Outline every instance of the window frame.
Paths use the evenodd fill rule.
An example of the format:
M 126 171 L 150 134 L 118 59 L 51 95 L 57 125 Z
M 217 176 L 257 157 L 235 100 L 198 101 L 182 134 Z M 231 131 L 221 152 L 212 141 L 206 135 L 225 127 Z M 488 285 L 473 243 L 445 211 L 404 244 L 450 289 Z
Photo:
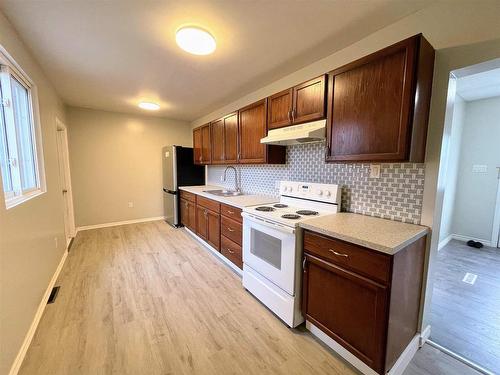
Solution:
M 0 79 L 2 87 L 2 97 L 7 100 L 7 105 L 1 102 L 4 119 L 7 142 L 7 147 L 10 149 L 15 148 L 12 153 L 16 155 L 17 166 L 15 168 L 15 173 L 9 168 L 13 190 L 8 192 L 3 192 L 3 184 L 0 184 L 6 209 L 9 209 L 29 200 L 46 192 L 46 185 L 41 131 L 38 100 L 37 87 L 29 77 L 1 45 L 0 48 Z M 36 186 L 32 188 L 22 189 L 21 170 L 19 163 L 19 147 L 20 141 L 18 135 L 18 128 L 15 121 L 12 95 L 11 80 L 14 79 L 22 86 L 26 89 L 28 97 L 28 112 L 31 129 L 31 145 L 33 149 L 33 163 L 36 182 Z

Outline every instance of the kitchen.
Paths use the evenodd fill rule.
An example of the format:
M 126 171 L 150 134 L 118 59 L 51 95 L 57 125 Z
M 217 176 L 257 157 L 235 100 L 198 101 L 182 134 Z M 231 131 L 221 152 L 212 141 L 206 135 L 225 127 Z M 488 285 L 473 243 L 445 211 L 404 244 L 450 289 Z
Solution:
M 1 215 L 11 232 L 17 234 L 14 217 L 61 186 L 64 199 L 52 198 L 55 209 L 47 225 L 55 225 L 55 269 L 49 267 L 33 298 L 27 311 L 36 311 L 21 322 L 25 329 L 12 326 L 13 313 L 4 315 L 9 347 L 1 368 L 8 374 L 77 373 L 348 373 L 378 374 L 475 373 L 475 368 L 429 344 L 425 311 L 428 304 L 428 261 L 435 249 L 432 216 L 438 192 L 431 186 L 439 165 L 433 164 L 442 132 L 445 90 L 440 85 L 451 70 L 445 58 L 456 53 L 428 24 L 451 10 L 444 4 L 415 4 L 390 21 L 376 42 L 352 43 L 301 72 L 278 80 L 266 79 L 234 96 L 236 85 L 223 90 L 234 93 L 209 107 L 193 109 L 189 117 L 182 117 L 180 106 L 146 93 L 130 101 L 139 111 L 115 100 L 120 89 L 112 73 L 101 94 L 81 82 L 77 96 L 69 80 L 55 84 L 63 99 L 53 96 L 56 130 L 47 128 L 47 100 L 40 100 L 40 116 L 36 100 L 51 91 L 40 84 L 40 95 L 31 81 L 44 82 L 16 49 L 17 38 L 4 20 L 9 37 L 2 41 L 2 72 L 23 80 L 30 93 L 34 134 L 43 133 L 43 149 L 33 144 L 36 179 L 41 191 L 9 200 L 7 180 L 16 183 L 15 164 L 2 168 L 6 207 Z M 224 33 L 211 33 L 200 27 L 182 26 L 168 35 L 177 36 L 173 49 L 190 63 L 177 71 L 202 69 L 204 56 L 224 54 Z M 34 28 L 44 28 L 29 12 L 43 10 L 34 2 L 23 5 L 8 4 L 0 8 L 47 66 L 47 57 L 38 48 L 54 42 L 53 36 L 30 33 L 30 19 Z M 495 40 L 484 55 L 469 53 L 481 43 L 463 47 L 463 56 L 477 56 L 471 61 L 459 54 L 458 64 L 473 64 L 495 57 L 500 48 Z M 182 32 L 201 35 L 208 51 L 192 51 L 182 43 Z M 75 16 L 78 7 L 68 3 L 53 13 Z M 100 18 L 82 4 L 83 17 L 98 23 Z M 477 42 L 483 42 L 491 32 L 491 26 L 478 31 Z M 84 95 L 104 98 L 101 105 L 83 102 Z M 5 107 L 5 119 L 16 116 L 17 104 Z M 56 147 L 45 143 L 57 133 L 64 135 Z M 11 274 L 8 285 L 21 285 L 23 278 Z M 465 24 L 476 24 L 465 13 L 455 12 Z M 136 4 L 122 14 L 132 18 L 141 5 Z M 112 5 L 102 7 L 103 16 L 112 19 Z M 479 7 L 483 18 L 491 14 L 490 4 Z M 103 54 L 108 63 L 117 62 L 113 53 Z M 302 13 L 306 10 L 296 3 L 289 11 Z M 317 9 L 344 5 L 315 3 Z M 87 47 L 95 42 L 87 37 L 81 45 Z M 154 84 L 156 78 L 145 74 L 144 80 Z M 185 101 L 199 102 L 190 92 Z M 449 24 L 457 39 L 463 35 Z M 255 12 L 261 11 L 256 4 L 247 4 Z M 175 77 L 169 75 L 169 85 L 174 85 Z M 66 241 L 62 260 L 59 250 Z

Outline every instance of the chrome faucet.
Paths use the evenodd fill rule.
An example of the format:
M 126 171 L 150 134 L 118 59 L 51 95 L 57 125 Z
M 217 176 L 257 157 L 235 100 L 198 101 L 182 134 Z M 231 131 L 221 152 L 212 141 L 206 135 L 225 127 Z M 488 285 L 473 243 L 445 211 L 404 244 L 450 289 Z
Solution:
M 235 179 L 234 182 L 235 191 L 237 192 L 241 192 L 241 190 L 238 183 L 238 177 L 237 170 L 232 166 L 227 166 L 224 171 L 223 178 L 224 183 L 226 180 L 226 173 L 228 169 L 232 169 L 234 172 Z

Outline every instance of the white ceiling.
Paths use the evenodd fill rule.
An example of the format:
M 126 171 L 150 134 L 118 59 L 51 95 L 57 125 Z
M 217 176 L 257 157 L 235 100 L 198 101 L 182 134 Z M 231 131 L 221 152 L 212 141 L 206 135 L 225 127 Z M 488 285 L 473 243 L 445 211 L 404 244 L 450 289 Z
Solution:
M 136 107 L 140 100 L 158 101 L 163 107 L 156 115 L 185 120 L 193 120 L 229 102 L 352 43 L 430 4 L 434 0 L 349 0 L 269 1 L 263 0 L 241 1 L 228 0 L 210 1 L 177 0 L 165 1 L 25 0 L 0 0 L 0 9 L 14 26 L 40 63 L 62 98 L 68 105 L 123 112 L 144 112 Z M 218 43 L 216 53 L 208 56 L 189 55 L 175 45 L 175 30 L 186 23 L 202 26 L 212 32 Z
M 500 68 L 498 68 L 479 73 L 470 75 L 457 79 L 457 92 L 464 100 L 469 101 L 483 99 L 500 96 Z

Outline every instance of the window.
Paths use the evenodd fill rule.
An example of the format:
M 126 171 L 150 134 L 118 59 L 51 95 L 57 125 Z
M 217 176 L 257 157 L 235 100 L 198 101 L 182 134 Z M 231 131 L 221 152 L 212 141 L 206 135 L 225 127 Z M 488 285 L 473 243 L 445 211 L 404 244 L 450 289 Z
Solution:
M 3 190 L 5 199 L 6 207 L 9 208 L 40 194 L 44 191 L 42 164 L 38 161 L 43 158 L 39 153 L 41 146 L 39 129 L 35 126 L 34 107 L 34 89 L 31 82 L 16 65 L 9 56 L 0 51 L 0 110 L 0 164 Z

